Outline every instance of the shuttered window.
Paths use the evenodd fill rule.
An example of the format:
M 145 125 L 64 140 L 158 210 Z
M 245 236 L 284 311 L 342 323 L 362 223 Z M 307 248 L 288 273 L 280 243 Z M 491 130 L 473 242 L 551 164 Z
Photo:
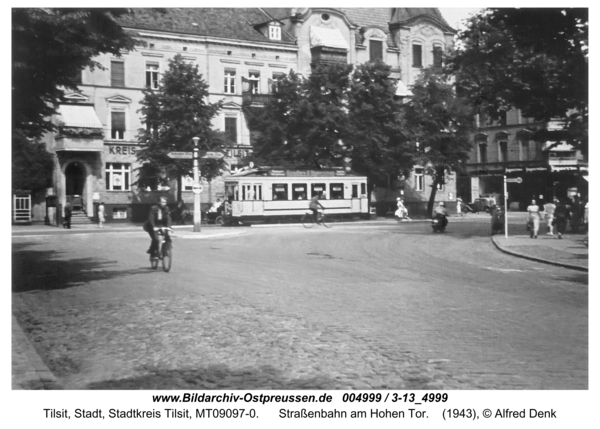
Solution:
M 116 87 L 125 87 L 125 77 L 124 62 L 120 61 L 111 61 L 111 86 Z
M 373 62 L 379 61 L 383 61 L 383 41 L 371 40 L 369 42 L 369 47 L 370 61 Z

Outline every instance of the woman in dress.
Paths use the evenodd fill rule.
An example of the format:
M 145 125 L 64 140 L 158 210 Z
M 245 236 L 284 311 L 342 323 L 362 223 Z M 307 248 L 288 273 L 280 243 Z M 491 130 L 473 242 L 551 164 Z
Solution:
M 532 204 L 527 207 L 528 217 L 527 219 L 530 231 L 530 238 L 537 238 L 541 216 L 539 207 L 536 203 L 536 200 L 532 200 Z

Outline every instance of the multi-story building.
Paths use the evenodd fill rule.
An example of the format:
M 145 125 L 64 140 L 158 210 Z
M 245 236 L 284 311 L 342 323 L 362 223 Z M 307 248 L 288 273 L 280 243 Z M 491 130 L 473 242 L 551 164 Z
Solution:
M 223 108 L 214 121 L 214 129 L 225 131 L 229 138 L 229 145 L 225 148 L 227 164 L 233 170 L 244 165 L 244 159 L 252 150 L 251 134 L 242 111 L 244 97 L 258 103 L 269 95 L 271 81 L 292 70 L 308 76 L 312 65 L 321 61 L 343 61 L 353 64 L 381 60 L 391 65 L 393 78 L 398 80 L 399 96 L 410 96 L 409 88 L 423 68 L 442 60 L 442 53 L 452 44 L 453 32 L 436 8 L 304 8 L 300 9 L 222 8 L 191 8 L 187 9 L 166 9 L 165 13 L 148 9 L 137 9 L 134 15 L 121 18 L 121 25 L 147 44 L 119 57 L 104 54 L 95 59 L 104 67 L 82 71 L 78 93 L 67 94 L 68 103 L 59 106 L 55 119 L 60 132 L 46 135 L 45 139 L 48 149 L 55 154 L 56 165 L 52 193 L 57 196 L 60 206 L 71 200 L 80 201 L 88 217 L 93 217 L 95 204 L 104 201 L 108 220 L 141 220 L 158 194 L 134 187 L 138 162 L 135 153 L 141 147 L 136 135 L 142 126 L 139 110 L 144 88 L 157 89 L 169 59 L 178 54 L 198 66 L 209 87 L 209 101 L 223 100 Z M 410 178 L 390 178 L 391 191 L 379 191 L 378 200 L 395 200 L 395 196 L 404 191 L 409 203 L 427 201 L 430 188 L 422 167 L 416 167 Z M 205 206 L 224 195 L 223 179 L 205 184 L 201 203 Z M 452 200 L 456 194 L 454 181 L 450 180 L 437 199 Z M 192 202 L 191 183 L 187 180 L 183 194 L 184 202 Z M 172 188 L 168 193 L 171 203 L 175 202 L 176 191 Z M 36 221 L 44 221 L 41 214 Z
M 580 151 L 565 143 L 542 142 L 534 140 L 534 134 L 540 130 L 551 132 L 560 132 L 564 124 L 560 121 L 541 123 L 522 116 L 519 110 L 512 109 L 495 122 L 483 115 L 478 115 L 476 119 L 477 130 L 473 136 L 473 147 L 464 172 L 458 179 L 458 195 L 465 201 L 472 201 L 481 196 L 495 196 L 498 202 L 504 201 L 504 175 L 515 180 L 507 184 L 509 205 L 514 210 L 525 209 L 534 198 L 542 204 L 556 197 L 560 198 L 571 197 L 577 194 L 587 198 L 588 187 L 587 183 L 588 165 L 587 159 Z

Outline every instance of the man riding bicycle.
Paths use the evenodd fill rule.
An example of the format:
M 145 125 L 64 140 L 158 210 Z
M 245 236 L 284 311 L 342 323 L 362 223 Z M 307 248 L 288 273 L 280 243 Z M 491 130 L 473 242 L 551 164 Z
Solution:
M 319 223 L 320 221 L 319 214 L 318 216 L 319 206 L 322 210 L 326 209 L 320 204 L 319 199 L 320 195 L 316 194 L 311 200 L 310 205 L 309 203 L 309 208 L 313 213 L 313 215 L 315 223 Z
M 157 256 L 159 244 L 159 240 L 157 231 L 162 227 L 171 228 L 171 218 L 169 209 L 167 206 L 167 201 L 166 197 L 160 197 L 160 201 L 158 205 L 153 205 L 150 210 L 148 219 L 144 225 L 144 229 L 150 236 L 152 240 L 151 245 L 147 252 L 149 254 L 153 257 Z

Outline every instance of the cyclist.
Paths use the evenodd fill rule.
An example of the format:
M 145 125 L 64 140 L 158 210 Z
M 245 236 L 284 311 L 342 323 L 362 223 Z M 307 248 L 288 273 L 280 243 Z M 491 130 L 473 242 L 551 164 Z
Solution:
M 448 212 L 446 208 L 445 207 L 445 203 L 443 202 L 439 202 L 438 206 L 434 209 L 433 218 L 437 218 L 435 217 L 441 218 L 442 222 L 442 227 L 444 228 L 447 226 L 448 222 L 447 218 L 448 214 Z
M 323 210 L 325 209 L 321 204 L 319 201 L 320 194 L 315 194 L 317 195 L 313 196 L 309 204 L 309 208 L 313 213 L 314 220 L 316 224 L 320 223 L 320 219 L 318 215 L 318 211 L 319 207 Z
M 148 219 L 144 225 L 144 230 L 151 236 L 151 245 L 147 252 L 149 254 L 153 257 L 156 257 L 158 252 L 159 240 L 157 232 L 161 226 L 171 228 L 171 218 L 169 209 L 167 206 L 167 201 L 166 197 L 160 197 L 159 205 L 153 205 L 150 210 Z

